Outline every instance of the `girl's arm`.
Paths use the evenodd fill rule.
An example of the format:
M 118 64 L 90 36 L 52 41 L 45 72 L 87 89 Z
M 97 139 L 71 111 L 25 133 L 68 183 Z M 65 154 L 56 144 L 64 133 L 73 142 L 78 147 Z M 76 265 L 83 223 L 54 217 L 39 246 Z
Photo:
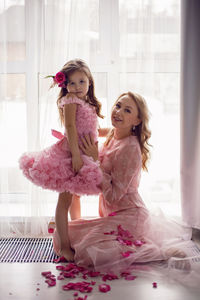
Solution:
M 106 137 L 110 130 L 110 128 L 100 128 L 98 129 L 99 137 Z
M 65 104 L 63 109 L 64 113 L 64 120 L 65 128 L 67 135 L 70 149 L 72 156 L 72 167 L 75 172 L 78 172 L 82 166 L 83 164 L 83 162 L 81 158 L 80 153 L 78 142 L 78 136 L 76 126 L 76 116 L 77 104 L 73 103 L 69 103 L 71 104 Z

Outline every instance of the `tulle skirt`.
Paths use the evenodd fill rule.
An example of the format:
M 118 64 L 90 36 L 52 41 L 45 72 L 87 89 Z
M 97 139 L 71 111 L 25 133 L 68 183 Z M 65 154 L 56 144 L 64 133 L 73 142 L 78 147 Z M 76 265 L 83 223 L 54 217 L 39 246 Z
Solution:
M 88 195 L 92 195 L 99 194 L 100 190 L 98 186 L 101 182 L 102 178 L 102 173 L 99 167 L 98 162 L 94 162 L 92 158 L 85 155 L 81 153 L 81 155 L 84 165 L 76 175 L 72 169 L 72 159 L 68 144 L 66 137 L 51 146 L 41 151 L 37 152 L 29 152 L 25 153 L 20 157 L 19 162 L 20 169 L 22 169 L 23 173 L 30 181 L 39 186 L 45 189 L 56 191 L 60 193 L 66 191 L 73 193 L 71 194 Z
M 150 215 L 147 209 L 143 207 L 136 207 L 128 210 L 118 211 L 115 215 L 89 220 L 76 220 L 69 223 L 69 235 L 72 248 L 75 250 L 75 263 L 86 268 L 92 268 L 97 271 L 104 272 L 112 272 L 116 274 L 126 271 L 134 264 L 168 260 L 177 249 L 185 251 L 191 238 L 191 230 L 181 224 L 179 224 L 173 220 L 168 220 L 163 216 Z M 53 236 L 54 251 L 59 254 L 59 238 L 56 229 Z

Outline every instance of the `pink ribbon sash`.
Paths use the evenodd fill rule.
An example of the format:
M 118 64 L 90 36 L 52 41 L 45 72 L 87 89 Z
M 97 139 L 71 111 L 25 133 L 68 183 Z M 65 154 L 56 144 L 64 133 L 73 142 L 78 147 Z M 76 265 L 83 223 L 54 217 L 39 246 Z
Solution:
M 64 135 L 60 132 L 53 129 L 51 129 L 51 132 L 53 136 L 60 140 L 64 138 Z

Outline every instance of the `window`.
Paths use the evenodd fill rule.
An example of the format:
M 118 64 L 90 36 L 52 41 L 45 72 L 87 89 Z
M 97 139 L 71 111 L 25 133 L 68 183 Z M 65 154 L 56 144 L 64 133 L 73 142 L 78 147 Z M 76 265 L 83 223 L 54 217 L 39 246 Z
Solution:
M 120 93 L 129 90 L 140 93 L 145 97 L 150 109 L 152 116 L 151 122 L 153 151 L 152 158 L 148 174 L 143 173 L 140 191 L 146 203 L 157 203 L 165 209 L 177 207 L 179 203 L 179 67 L 180 53 L 179 49 L 180 31 L 179 27 L 180 11 L 180 1 L 176 0 L 165 1 L 151 0 L 87 0 L 83 1 L 19 0 L 6 0 L 0 7 L 0 82 L 0 133 L 2 138 L 6 141 L 1 149 L 0 164 L 0 216 L 25 216 L 34 214 L 31 209 L 27 209 L 27 205 L 31 205 L 30 184 L 22 175 L 18 167 L 18 158 L 25 150 L 37 150 L 56 141 L 50 134 L 50 128 L 59 128 L 57 110 L 55 102 L 56 91 L 48 91 L 50 81 L 42 79 L 48 74 L 54 73 L 59 68 L 69 59 L 79 57 L 87 61 L 94 76 L 96 88 L 96 94 L 103 105 L 103 114 L 107 117 L 99 122 L 101 126 L 110 126 L 109 114 L 113 103 Z M 37 194 L 44 202 L 38 201 L 40 216 L 53 216 L 57 197 L 55 193 L 38 189 Z M 82 203 L 82 214 L 90 216 L 97 215 L 97 197 L 86 197 Z

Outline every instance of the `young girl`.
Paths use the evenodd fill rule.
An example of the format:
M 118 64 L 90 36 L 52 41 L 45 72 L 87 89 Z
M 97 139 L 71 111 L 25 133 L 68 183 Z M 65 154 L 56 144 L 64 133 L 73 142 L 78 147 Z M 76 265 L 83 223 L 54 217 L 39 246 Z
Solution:
M 61 88 L 57 102 L 61 123 L 65 126 L 65 131 L 64 135 L 54 130 L 52 132 L 53 135 L 60 139 L 57 143 L 39 152 L 26 153 L 21 156 L 19 163 L 24 175 L 35 184 L 43 188 L 53 190 L 59 192 L 58 202 L 56 207 L 55 220 L 57 232 L 59 236 L 60 254 L 65 257 L 68 261 L 73 260 L 74 253 L 70 246 L 68 235 L 68 211 L 72 202 L 72 198 L 78 198 L 78 195 L 87 194 L 97 194 L 101 191 L 98 186 L 102 178 L 102 174 L 98 163 L 91 158 L 83 154 L 79 147 L 81 137 L 90 133 L 93 137 L 95 142 L 97 142 L 97 116 L 102 118 L 101 111 L 101 105 L 95 96 L 94 87 L 94 81 L 91 73 L 87 65 L 82 60 L 76 59 L 66 63 L 60 72 L 53 76 L 54 81 L 53 85 L 57 84 Z

